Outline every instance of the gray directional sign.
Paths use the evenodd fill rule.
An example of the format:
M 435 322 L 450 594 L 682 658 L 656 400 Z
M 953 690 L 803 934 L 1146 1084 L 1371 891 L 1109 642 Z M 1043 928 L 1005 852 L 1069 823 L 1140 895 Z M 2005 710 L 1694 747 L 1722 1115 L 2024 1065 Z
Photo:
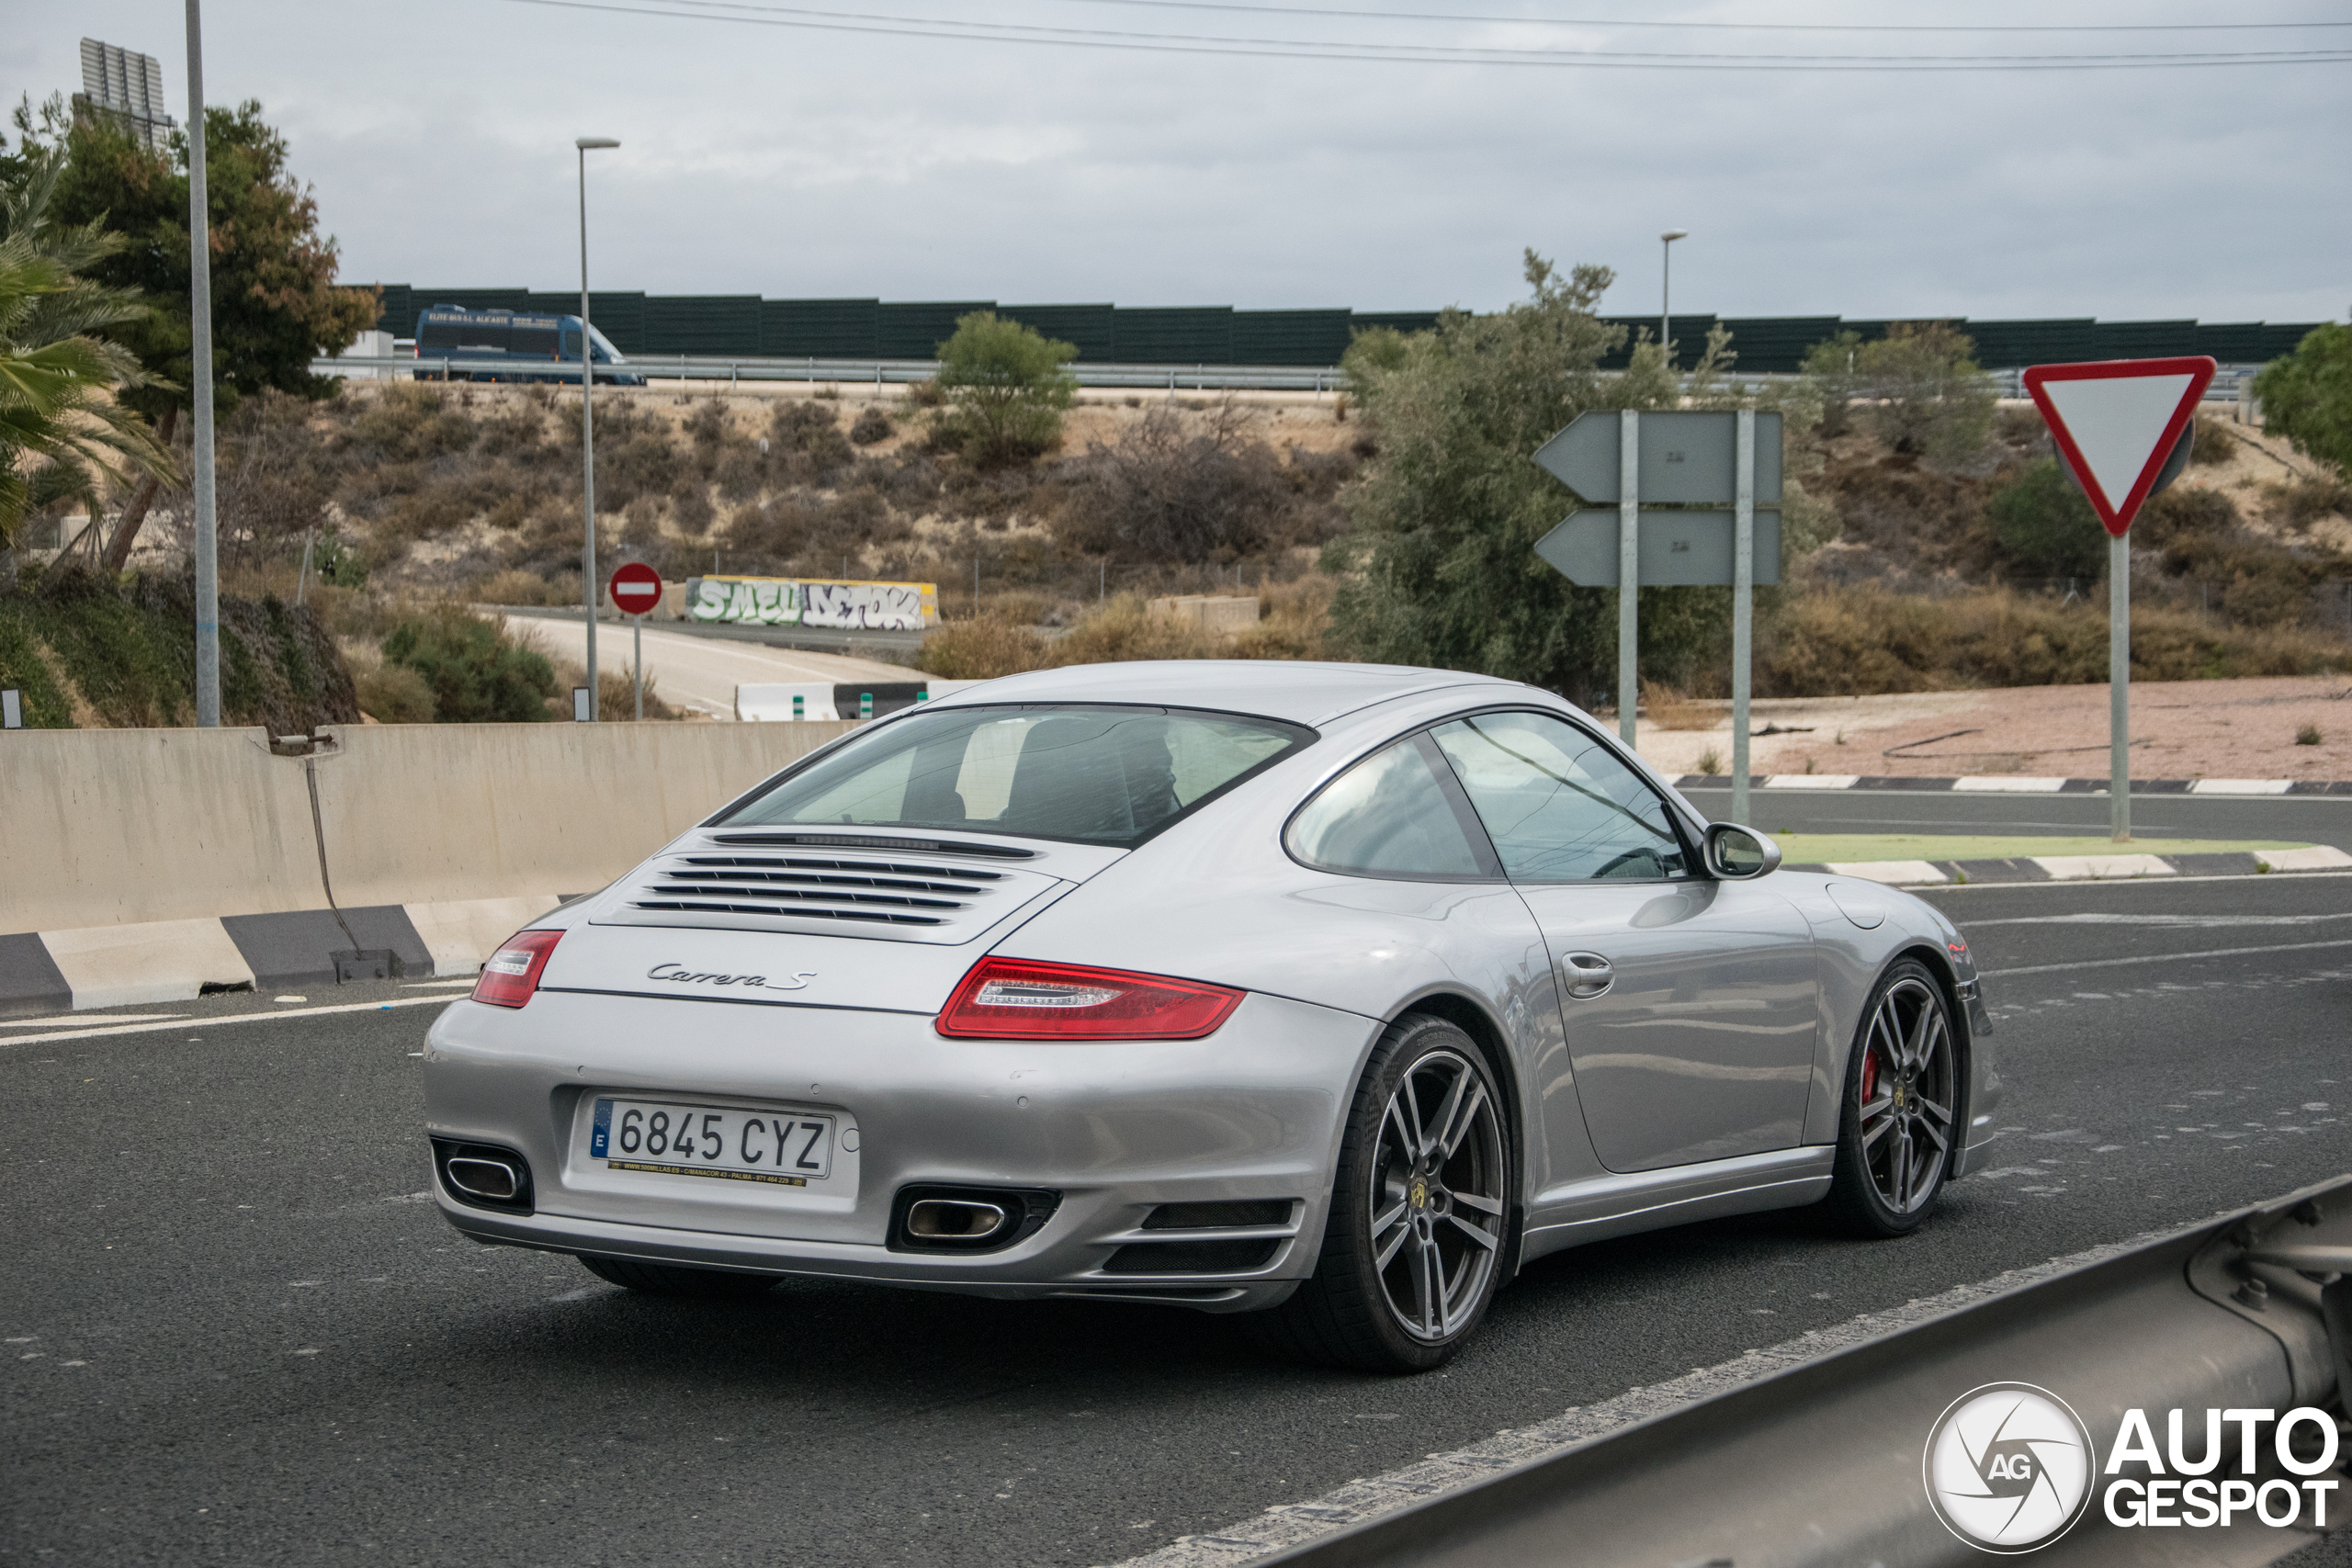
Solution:
M 1727 511 L 1643 512 L 1637 517 L 1639 586 L 1729 586 L 1735 582 L 1735 513 Z M 1621 513 L 1614 507 L 1577 511 L 1536 544 L 1536 553 L 1572 582 L 1584 587 L 1616 587 L 1620 580 Z M 1770 586 L 1780 581 L 1780 514 L 1758 512 L 1754 519 L 1754 583 Z
M 1732 505 L 1736 499 L 1736 413 L 1732 412 L 1671 412 L 1641 413 L 1638 493 L 1641 508 L 1661 505 Z M 1621 415 L 1617 411 L 1586 412 L 1540 447 L 1532 457 L 1588 503 L 1611 503 L 1623 500 Z M 1758 509 L 1777 508 L 1782 500 L 1781 414 L 1758 412 L 1756 420 L 1756 470 L 1753 501 Z

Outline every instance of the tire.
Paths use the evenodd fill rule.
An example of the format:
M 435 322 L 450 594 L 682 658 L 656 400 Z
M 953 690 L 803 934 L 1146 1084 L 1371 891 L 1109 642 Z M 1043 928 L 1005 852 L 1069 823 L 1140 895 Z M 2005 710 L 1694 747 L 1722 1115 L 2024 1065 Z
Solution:
M 1461 1029 L 1436 1018 L 1408 1014 L 1384 1032 L 1351 1102 L 1339 1158 L 1325 1233 L 1314 1273 L 1287 1301 L 1246 1321 L 1262 1346 L 1288 1358 L 1372 1371 L 1419 1372 L 1443 1365 L 1476 1330 L 1506 1270 L 1514 1177 L 1504 1104 L 1483 1053 Z
M 1962 1132 L 1958 1041 L 1945 993 L 1923 963 L 1905 958 L 1891 965 L 1870 995 L 1847 1066 L 1831 1191 L 1821 1206 L 1822 1216 L 1838 1232 L 1868 1238 L 1897 1237 L 1920 1228 L 1931 1213 L 1951 1165 L 1953 1147 Z
M 601 1255 L 581 1254 L 578 1260 L 594 1274 L 610 1283 L 644 1294 L 710 1300 L 750 1300 L 763 1295 L 777 1282 L 775 1277 L 653 1262 Z

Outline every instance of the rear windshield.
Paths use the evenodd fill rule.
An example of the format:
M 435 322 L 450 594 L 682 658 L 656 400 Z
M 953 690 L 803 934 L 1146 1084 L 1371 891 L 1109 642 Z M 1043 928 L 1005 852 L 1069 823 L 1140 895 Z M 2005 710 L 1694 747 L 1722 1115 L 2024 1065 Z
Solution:
M 1029 705 L 939 709 L 894 721 L 824 757 L 723 818 L 726 826 L 841 826 L 947 829 L 1132 847 L 1261 768 L 1312 741 L 1313 730 L 1268 719 L 1159 707 Z

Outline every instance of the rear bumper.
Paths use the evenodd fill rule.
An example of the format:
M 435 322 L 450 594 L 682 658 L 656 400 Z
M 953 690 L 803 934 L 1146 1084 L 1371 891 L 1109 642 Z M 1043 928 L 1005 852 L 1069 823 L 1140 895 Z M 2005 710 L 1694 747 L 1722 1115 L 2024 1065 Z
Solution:
M 541 991 L 521 1010 L 457 1003 L 434 1026 L 424 1065 L 428 1129 L 433 1137 L 505 1146 L 530 1163 L 536 1208 L 526 1214 L 469 1205 L 435 1179 L 444 1217 L 481 1242 L 1012 1297 L 1071 1296 L 1168 1302 L 1218 1311 L 1273 1305 L 1314 1267 L 1343 1116 L 1379 1024 L 1351 1013 L 1254 994 L 1208 1040 L 1110 1044 L 951 1041 L 936 1035 L 928 1015 Z M 585 1159 L 582 1129 L 596 1094 L 616 1089 L 826 1110 L 845 1130 L 833 1179 L 807 1190 L 616 1174 Z M 997 1253 L 927 1253 L 888 1247 L 892 1198 L 910 1184 L 1050 1189 L 1061 1201 L 1038 1232 Z M 1286 1224 L 1234 1230 L 1141 1230 L 1145 1218 L 1160 1203 L 1290 1199 Z M 1104 1267 L 1121 1248 L 1219 1239 L 1267 1241 L 1250 1266 L 1228 1272 L 1135 1271 L 1152 1251 L 1129 1252 L 1115 1273 Z

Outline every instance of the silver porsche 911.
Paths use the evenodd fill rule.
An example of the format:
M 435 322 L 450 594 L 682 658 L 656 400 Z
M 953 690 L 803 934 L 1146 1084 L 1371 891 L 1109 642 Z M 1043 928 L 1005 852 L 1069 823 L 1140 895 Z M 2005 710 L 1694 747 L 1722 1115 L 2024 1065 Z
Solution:
M 1420 1370 L 1448 1359 L 1522 1263 L 1587 1241 L 1742 1212 L 1804 1205 L 1871 1236 L 1911 1232 L 1983 1150 L 2000 1088 L 1984 1043 L 1988 1022 L 1965 942 L 1937 910 L 1900 891 L 1786 870 L 1763 834 L 1705 818 L 1576 708 L 1528 685 L 1442 671 L 1324 664 L 1187 662 L 1094 666 L 1005 678 L 870 724 L 775 775 L 605 889 L 514 935 L 434 1026 L 424 1068 L 439 1204 L 478 1241 L 568 1252 L 616 1285 L 670 1294 L 747 1294 L 795 1274 L 1012 1297 L 1114 1298 L 1241 1313 L 1292 1353 L 1368 1369 Z

